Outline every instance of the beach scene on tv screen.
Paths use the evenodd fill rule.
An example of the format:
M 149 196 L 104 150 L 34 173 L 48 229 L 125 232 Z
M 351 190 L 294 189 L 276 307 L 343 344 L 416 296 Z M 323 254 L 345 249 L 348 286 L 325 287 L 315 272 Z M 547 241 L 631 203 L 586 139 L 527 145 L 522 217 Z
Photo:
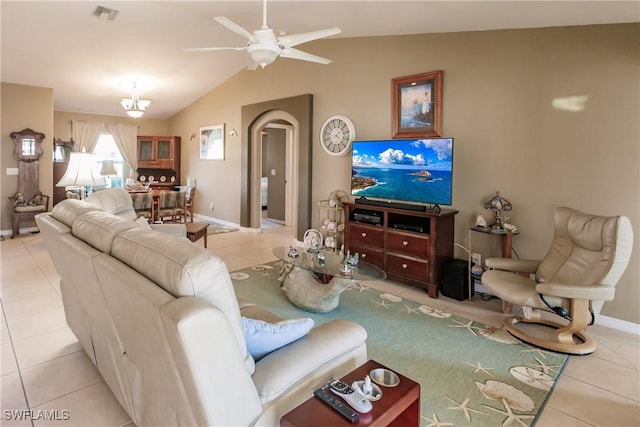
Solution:
M 451 205 L 453 140 L 449 138 L 432 139 L 369 141 L 357 141 L 353 143 L 352 162 L 352 176 L 351 191 L 354 196 L 380 199 Z

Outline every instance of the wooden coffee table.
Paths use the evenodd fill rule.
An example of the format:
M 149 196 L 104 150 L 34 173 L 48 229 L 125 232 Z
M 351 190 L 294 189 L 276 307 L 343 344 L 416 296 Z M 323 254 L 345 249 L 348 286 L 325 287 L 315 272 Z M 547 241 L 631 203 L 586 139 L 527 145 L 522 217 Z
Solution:
M 207 248 L 207 235 L 208 235 L 207 231 L 208 223 L 186 223 L 186 237 L 193 242 L 195 242 L 204 236 L 204 248 Z
M 339 413 L 314 396 L 283 416 L 280 422 L 280 427 L 355 426 L 418 426 L 420 419 L 420 385 L 405 376 L 398 374 L 401 382 L 395 387 L 388 387 L 380 386 L 383 394 L 380 400 L 372 402 L 373 406 L 372 411 L 366 414 L 359 414 L 359 421 L 353 424 L 343 417 Z M 387 368 L 376 361 L 371 360 L 340 379 L 350 385 L 356 380 L 361 380 L 375 368 Z

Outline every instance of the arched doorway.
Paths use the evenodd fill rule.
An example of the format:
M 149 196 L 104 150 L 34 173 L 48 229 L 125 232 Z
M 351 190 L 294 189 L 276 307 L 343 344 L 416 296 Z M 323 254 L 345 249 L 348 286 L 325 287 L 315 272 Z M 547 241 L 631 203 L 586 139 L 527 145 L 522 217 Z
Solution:
M 291 217 L 286 220 L 287 224 L 294 227 L 294 235 L 297 235 L 297 205 L 296 201 L 298 192 L 298 180 L 293 178 L 298 176 L 298 160 L 299 122 L 290 114 L 281 110 L 272 110 L 259 117 L 252 126 L 251 130 L 252 136 L 251 141 L 252 165 L 251 176 L 252 190 L 250 195 L 252 206 L 259 206 L 260 209 L 251 209 L 251 223 L 253 229 L 255 224 L 261 224 L 261 210 L 262 208 L 261 197 L 262 160 L 263 158 L 261 133 L 268 126 L 273 123 L 285 123 L 290 130 L 288 138 L 290 142 L 287 155 L 288 159 L 287 166 L 289 170 L 287 182 L 289 196 L 286 202 L 289 206 L 287 210 Z
M 276 120 L 284 120 L 292 125 L 295 130 L 292 167 L 296 171 L 292 174 L 291 185 L 296 188 L 292 197 L 296 199 L 296 218 L 293 224 L 296 239 L 302 240 L 304 233 L 311 225 L 312 128 L 312 114 L 313 96 L 309 94 L 269 101 L 261 103 L 243 106 L 241 110 L 242 130 L 241 181 L 241 203 L 240 222 L 241 226 L 257 230 L 260 229 L 261 212 L 260 195 L 261 129 L 270 122 Z

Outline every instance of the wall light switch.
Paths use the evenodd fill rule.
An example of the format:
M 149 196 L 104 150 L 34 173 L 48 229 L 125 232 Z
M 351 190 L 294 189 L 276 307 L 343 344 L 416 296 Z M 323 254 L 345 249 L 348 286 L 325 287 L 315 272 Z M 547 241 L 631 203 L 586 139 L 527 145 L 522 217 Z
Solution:
M 274 176 L 276 175 L 276 169 L 271 169 L 271 175 Z
M 6 171 L 6 175 L 18 175 L 19 173 L 19 169 L 17 168 L 7 168 Z

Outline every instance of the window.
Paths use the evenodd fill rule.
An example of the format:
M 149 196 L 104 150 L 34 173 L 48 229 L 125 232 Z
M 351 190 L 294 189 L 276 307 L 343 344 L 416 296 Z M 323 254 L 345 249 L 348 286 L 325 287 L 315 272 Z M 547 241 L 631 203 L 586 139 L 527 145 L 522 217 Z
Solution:
M 107 175 L 103 176 L 107 184 L 107 188 L 119 187 L 123 187 L 124 177 L 124 160 L 111 134 L 102 134 L 99 138 L 98 142 L 93 152 L 98 158 L 98 169 L 101 170 L 103 165 L 103 160 L 113 160 L 115 169 L 118 175 Z

